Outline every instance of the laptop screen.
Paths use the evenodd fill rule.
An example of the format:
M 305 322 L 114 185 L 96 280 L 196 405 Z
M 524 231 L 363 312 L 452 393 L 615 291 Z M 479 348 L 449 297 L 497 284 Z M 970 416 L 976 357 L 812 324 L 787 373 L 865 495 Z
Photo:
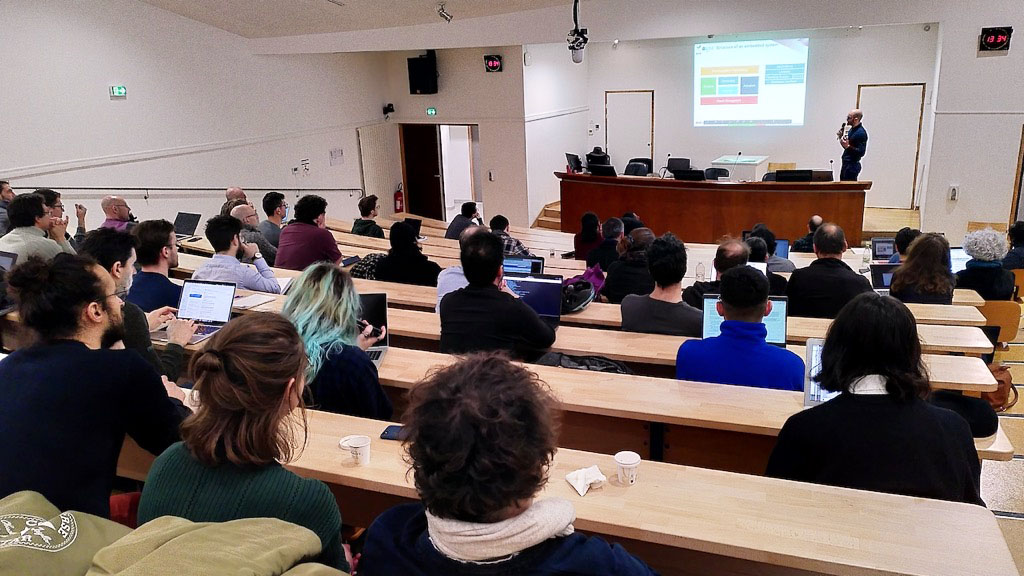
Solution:
M 788 299 L 783 296 L 770 296 L 769 299 L 772 303 L 772 312 L 762 320 L 767 329 L 766 341 L 771 344 L 784 346 L 786 342 Z M 721 296 L 715 294 L 706 294 L 704 298 L 703 323 L 703 338 L 715 337 L 721 335 L 721 325 L 724 320 L 722 316 L 718 314 L 716 304 Z
M 543 274 L 544 268 L 544 259 L 539 257 L 504 257 L 503 269 L 505 274 L 522 275 Z
M 756 269 L 762 273 L 763 275 L 767 276 L 767 263 L 761 262 L 748 262 L 747 266 Z
M 509 289 L 516 294 L 541 317 L 553 318 L 558 319 L 561 315 L 562 285 L 563 277 L 555 275 L 538 275 L 518 276 L 505 275 L 505 281 Z
M 16 262 L 18 257 L 17 253 L 6 252 L 0 251 L 0 270 L 7 272 L 11 270 L 14 266 Z
M 361 319 L 365 321 L 376 328 L 388 327 L 387 310 L 387 295 L 383 293 L 370 293 L 368 294 L 360 294 L 361 314 Z M 384 339 L 376 343 L 373 347 L 384 347 L 389 346 L 390 332 L 389 331 L 384 334 Z
M 404 222 L 412 227 L 415 236 L 419 238 L 420 234 L 422 225 L 422 219 L 410 218 L 404 218 Z
M 199 214 L 179 212 L 175 218 L 174 229 L 176 234 L 187 235 L 193 235 L 195 232 L 201 219 L 201 215 Z
M 877 289 L 882 288 L 890 288 L 893 275 L 899 264 L 871 264 L 872 287 Z
M 775 255 L 781 258 L 788 259 L 790 248 L 790 241 L 787 239 L 776 239 L 776 248 Z
M 236 286 L 232 283 L 186 280 L 183 284 L 182 296 L 179 303 L 177 317 L 183 319 L 189 319 L 205 323 L 227 323 L 230 319 Z
M 813 380 L 821 370 L 821 359 L 824 339 L 808 339 L 806 344 L 804 398 L 804 406 L 811 406 L 820 404 L 833 398 L 839 394 L 839 392 L 832 392 L 821 389 L 818 383 Z
M 950 260 L 952 273 L 955 274 L 966 269 L 967 262 L 972 258 L 961 248 L 950 248 Z
M 872 246 L 872 259 L 877 261 L 881 260 L 888 261 L 896 251 L 895 240 L 894 238 L 872 238 L 871 242 Z

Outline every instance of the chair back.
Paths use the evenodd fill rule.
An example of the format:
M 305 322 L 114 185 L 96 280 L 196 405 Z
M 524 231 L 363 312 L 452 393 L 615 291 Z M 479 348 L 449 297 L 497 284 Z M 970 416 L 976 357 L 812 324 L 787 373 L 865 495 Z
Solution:
M 649 172 L 647 168 L 646 164 L 639 162 L 633 162 L 631 161 L 626 167 L 624 171 L 624 175 L 637 176 L 646 176 Z
M 763 183 L 764 182 L 775 182 L 776 180 L 776 172 L 772 171 L 764 174 L 762 178 Z
M 989 228 L 1005 234 L 1008 232 L 1008 224 L 1004 222 L 987 222 L 969 221 L 967 225 L 967 234 Z
M 769 162 L 767 168 L 768 172 L 775 172 L 779 170 L 793 170 L 797 169 L 797 163 L 793 162 Z
M 706 179 L 711 180 L 715 180 L 722 177 L 729 177 L 730 173 L 728 169 L 716 167 L 706 168 L 704 171 Z
M 1024 287 L 1024 270 L 1020 269 L 1012 270 L 1014 277 L 1015 291 L 1014 298 L 1020 303 Z
M 984 305 L 979 307 L 979 311 L 984 315 L 988 326 L 997 326 L 1000 330 L 996 341 L 1002 344 L 1016 340 L 1021 321 L 1021 304 L 1011 301 L 987 301 Z
M 652 158 L 640 157 L 629 159 L 629 164 L 635 163 L 639 163 L 644 165 L 646 170 L 642 175 L 646 175 L 653 172 L 653 162 Z M 628 170 L 628 163 L 627 168 Z

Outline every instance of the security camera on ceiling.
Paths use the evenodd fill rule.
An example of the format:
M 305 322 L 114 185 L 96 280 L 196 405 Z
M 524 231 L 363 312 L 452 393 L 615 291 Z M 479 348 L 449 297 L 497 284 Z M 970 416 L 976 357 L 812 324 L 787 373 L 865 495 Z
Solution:
M 582 63 L 584 59 L 584 50 L 588 42 L 587 29 L 579 27 L 579 0 L 574 0 L 573 9 L 573 14 L 574 28 L 569 32 L 567 37 L 568 47 L 572 54 L 572 61 L 577 64 Z

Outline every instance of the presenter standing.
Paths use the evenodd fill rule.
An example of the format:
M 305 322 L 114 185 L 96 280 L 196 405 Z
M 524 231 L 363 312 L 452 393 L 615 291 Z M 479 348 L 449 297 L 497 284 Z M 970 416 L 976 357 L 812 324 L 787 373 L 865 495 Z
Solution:
M 862 168 L 860 162 L 866 151 L 868 135 L 862 124 L 863 115 L 861 109 L 852 109 L 847 117 L 847 122 L 850 128 L 846 136 L 841 129 L 840 134 L 840 143 L 845 150 L 842 156 L 842 165 L 840 175 L 840 181 L 857 181 Z

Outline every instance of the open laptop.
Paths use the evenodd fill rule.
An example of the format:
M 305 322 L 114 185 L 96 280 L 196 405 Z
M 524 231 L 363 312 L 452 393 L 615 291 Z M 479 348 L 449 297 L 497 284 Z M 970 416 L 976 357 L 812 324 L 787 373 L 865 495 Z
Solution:
M 17 261 L 18 257 L 17 253 L 6 252 L 0 251 L 0 317 L 15 309 L 16 306 L 12 299 L 8 299 L 6 276 L 13 268 Z
M 388 327 L 387 312 L 387 294 L 381 293 L 370 293 L 368 294 L 360 294 L 361 310 L 361 319 L 378 329 Z M 380 368 L 383 358 L 389 347 L 390 330 L 386 330 L 382 339 L 366 350 L 367 355 L 378 369 Z
M 877 291 L 884 289 L 887 294 L 891 284 L 894 272 L 901 264 L 887 264 L 875 263 L 870 265 L 872 286 Z
M 505 274 L 521 275 L 544 274 L 544 257 L 504 257 L 503 269 Z
M 191 238 L 195 236 L 195 232 L 201 219 L 201 215 L 192 213 L 179 212 L 176 216 L 174 224 L 174 230 L 176 238 L 178 242 Z
M 788 310 L 788 298 L 784 296 L 770 296 L 769 300 L 772 304 L 772 312 L 762 320 L 767 329 L 766 341 L 771 344 L 782 347 L 786 346 L 786 337 Z M 715 337 L 721 335 L 721 324 L 725 319 L 718 313 L 716 305 L 721 296 L 717 294 L 706 294 L 704 298 L 703 321 L 703 329 L 702 338 Z
M 407 224 L 413 229 L 414 235 L 418 238 L 422 238 L 421 233 L 422 224 L 422 220 L 414 218 L 406 217 L 403 222 Z
M 833 398 L 839 394 L 839 392 L 832 392 L 821 389 L 818 383 L 814 381 L 814 377 L 817 376 L 821 369 L 821 361 L 824 339 L 812 338 L 806 341 L 804 397 L 804 407 L 816 406 Z
M 747 266 L 756 269 L 760 272 L 767 277 L 768 272 L 767 263 L 761 262 L 748 262 Z
M 950 258 L 951 272 L 955 274 L 966 269 L 967 262 L 972 258 L 961 248 L 959 247 L 950 248 Z
M 613 165 L 606 165 L 592 164 L 588 166 L 588 168 L 591 174 L 597 176 L 604 176 L 615 177 L 618 175 L 616 170 Z
M 539 315 L 541 319 L 553 326 L 557 326 L 560 321 L 562 297 L 562 287 L 563 277 L 559 275 L 531 274 L 527 275 L 515 275 L 505 274 L 505 284 Z
M 184 280 L 176 318 L 194 320 L 198 327 L 194 336 L 190 339 L 189 344 L 195 344 L 209 338 L 230 320 L 236 288 L 235 283 L 192 280 Z M 167 341 L 167 328 L 161 328 L 152 334 L 152 340 Z
M 887 262 L 897 251 L 894 238 L 876 237 L 871 239 L 872 260 L 875 261 Z
M 785 259 L 788 259 L 790 248 L 790 241 L 787 239 L 776 239 L 776 245 L 775 256 Z

